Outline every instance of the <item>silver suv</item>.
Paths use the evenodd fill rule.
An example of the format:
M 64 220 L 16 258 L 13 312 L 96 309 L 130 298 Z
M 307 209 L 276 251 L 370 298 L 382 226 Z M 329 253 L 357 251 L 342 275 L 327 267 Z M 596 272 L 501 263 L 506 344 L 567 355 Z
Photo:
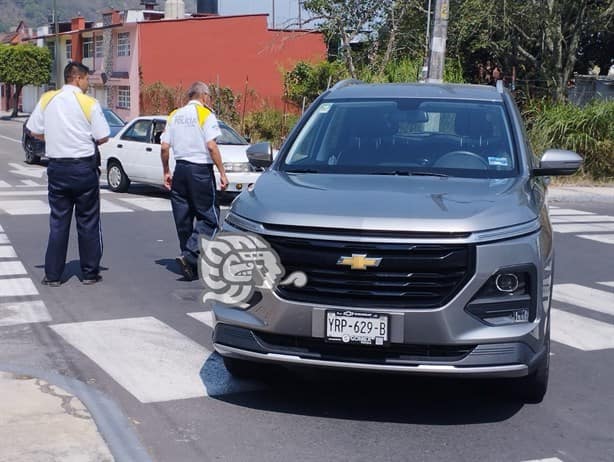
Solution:
M 540 402 L 547 390 L 550 336 L 550 313 L 554 255 L 552 229 L 548 214 L 546 176 L 573 174 L 581 164 L 581 157 L 569 151 L 549 150 L 539 159 L 532 154 L 517 107 L 508 91 L 500 87 L 461 85 L 404 84 L 369 85 L 345 80 L 320 96 L 301 119 L 271 166 L 250 190 L 236 198 L 223 226 L 225 231 L 254 233 L 265 239 L 276 252 L 287 274 L 300 270 L 308 276 L 306 285 L 279 285 L 270 290 L 261 290 L 241 307 L 214 303 L 215 326 L 214 345 L 232 374 L 242 376 L 257 372 L 259 362 L 347 369 L 467 377 L 514 377 L 525 399 Z M 266 151 L 250 153 L 259 165 L 266 163 Z

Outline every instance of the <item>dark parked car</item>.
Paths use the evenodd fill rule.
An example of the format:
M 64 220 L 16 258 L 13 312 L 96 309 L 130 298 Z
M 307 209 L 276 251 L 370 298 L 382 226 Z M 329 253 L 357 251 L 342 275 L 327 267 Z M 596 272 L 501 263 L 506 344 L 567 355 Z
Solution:
M 26 128 L 27 120 L 23 123 L 22 134 L 22 144 L 25 154 L 25 162 L 29 164 L 35 164 L 39 162 L 41 158 L 45 156 L 45 143 L 31 136 L 30 131 Z M 111 137 L 118 133 L 126 123 L 123 119 L 110 109 L 107 108 L 103 108 L 103 113 L 111 129 Z

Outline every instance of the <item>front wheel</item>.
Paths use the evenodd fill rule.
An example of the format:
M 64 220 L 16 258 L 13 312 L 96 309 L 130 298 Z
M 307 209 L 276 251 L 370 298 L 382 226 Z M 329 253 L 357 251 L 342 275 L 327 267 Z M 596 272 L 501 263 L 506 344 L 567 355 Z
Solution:
M 119 162 L 112 162 L 108 164 L 107 173 L 107 181 L 110 189 L 114 192 L 126 192 L 130 184 L 130 181 Z
M 34 148 L 32 145 L 32 141 L 30 140 L 26 140 L 25 145 L 25 162 L 28 164 L 36 164 L 40 163 L 40 157 L 34 154 Z

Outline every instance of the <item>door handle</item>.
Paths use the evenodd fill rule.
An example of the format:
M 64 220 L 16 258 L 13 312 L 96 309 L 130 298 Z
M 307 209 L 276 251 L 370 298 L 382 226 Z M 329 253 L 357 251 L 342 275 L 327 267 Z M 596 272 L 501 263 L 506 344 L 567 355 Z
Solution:
M 152 150 L 152 148 L 150 147 L 146 147 L 146 149 L 144 149 L 148 152 L 151 152 Z
M 123 148 L 123 145 L 121 144 L 117 144 L 117 148 Z

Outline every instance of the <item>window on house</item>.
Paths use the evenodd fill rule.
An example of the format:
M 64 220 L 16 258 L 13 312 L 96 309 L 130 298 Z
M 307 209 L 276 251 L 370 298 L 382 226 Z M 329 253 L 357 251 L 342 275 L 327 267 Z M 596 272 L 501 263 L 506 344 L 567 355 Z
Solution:
M 66 59 L 72 59 L 72 42 L 71 40 L 67 40 L 66 43 Z
M 126 109 L 130 109 L 130 87 L 126 86 L 122 86 L 118 88 L 118 96 L 117 107 L 120 108 Z
M 112 14 L 103 14 L 103 26 L 110 26 L 112 23 Z
M 92 58 L 94 55 L 94 38 L 90 36 L 91 37 L 83 37 L 83 43 L 82 41 L 83 51 L 83 58 Z
M 103 56 L 103 36 L 98 34 L 95 38 L 95 57 L 98 58 L 102 58 Z
M 123 33 L 119 33 L 117 37 L 117 56 L 130 56 L 130 34 L 127 32 Z

